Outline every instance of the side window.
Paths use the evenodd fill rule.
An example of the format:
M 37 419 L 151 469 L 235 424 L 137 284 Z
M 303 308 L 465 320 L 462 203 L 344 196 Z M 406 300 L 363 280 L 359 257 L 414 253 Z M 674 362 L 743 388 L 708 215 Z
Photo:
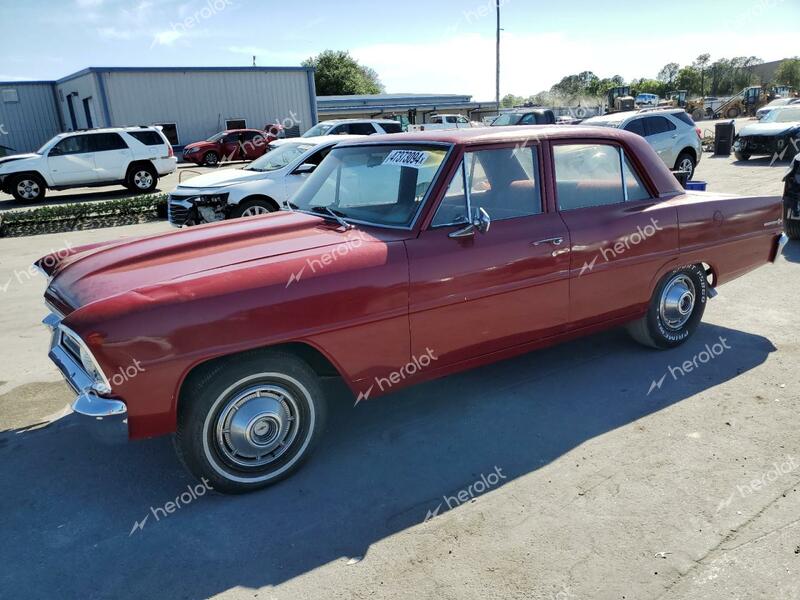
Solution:
M 466 118 L 462 116 L 463 117 L 458 117 L 457 122 L 460 124 L 468 124 L 469 122 Z
M 536 124 L 536 117 L 535 113 L 529 113 L 527 114 L 526 114 L 520 119 L 519 124 L 521 125 L 525 125 Z
M 337 125 L 337 126 L 330 130 L 327 134 L 328 135 L 343 135 L 347 134 L 347 126 L 345 125 Z
M 59 142 L 53 149 L 57 149 L 56 155 L 67 155 L 87 153 L 92 151 L 89 144 L 88 135 L 78 135 L 68 137 Z
M 655 116 L 644 119 L 645 123 L 646 135 L 649 136 L 665 133 L 676 129 L 676 126 L 667 119 L 661 116 Z
M 353 135 L 372 135 L 376 133 L 374 126 L 370 123 L 350 123 L 349 126 L 349 133 Z
M 99 152 L 128 149 L 127 145 L 120 135 L 116 133 L 104 133 L 100 134 L 94 134 L 90 136 L 90 146 L 95 152 Z
M 230 143 L 238 143 L 239 141 L 239 134 L 237 133 L 232 133 L 225 135 L 221 141 L 221 143 L 229 144 Z
M 446 122 L 452 124 L 458 123 L 458 119 L 454 116 L 449 116 L 447 117 L 446 118 Z
M 146 130 L 144 131 L 127 131 L 128 134 L 143 144 L 150 146 L 164 145 L 165 143 L 159 134 L 154 131 Z
M 318 166 L 322 161 L 330 152 L 333 148 L 333 146 L 330 146 L 318 151 L 306 158 L 303 162 L 303 164 L 313 164 Z
M 473 211 L 477 208 L 484 208 L 493 220 L 501 220 L 535 215 L 542 212 L 538 160 L 538 149 L 531 147 L 519 149 L 512 148 L 471 152 L 465 155 L 463 167 L 466 171 L 467 184 L 470 190 L 470 204 Z M 466 211 L 466 198 L 464 194 L 464 172 L 460 169 L 454 176 L 432 222 L 432 226 L 439 226 L 468 222 Z
M 628 202 L 650 198 L 649 192 L 627 158 L 623 162 L 619 147 L 608 145 L 554 145 L 554 156 L 557 194 L 559 207 L 561 211 L 623 203 L 626 199 L 626 188 Z
M 432 116 L 430 122 L 432 124 L 441 124 L 443 123 L 442 118 L 441 116 Z
M 262 136 L 263 135 L 259 132 L 255 131 L 246 131 L 244 134 L 244 142 L 248 142 L 252 143 L 257 138 L 261 138 Z
M 624 128 L 625 130 L 631 132 L 645 138 L 645 131 L 643 123 L 643 119 L 636 119 L 628 123 Z

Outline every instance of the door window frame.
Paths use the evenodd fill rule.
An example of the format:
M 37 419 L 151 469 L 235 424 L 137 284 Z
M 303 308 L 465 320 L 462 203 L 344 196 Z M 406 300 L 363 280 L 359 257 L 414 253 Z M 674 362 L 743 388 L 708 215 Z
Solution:
M 467 154 L 483 151 L 523 148 L 530 148 L 536 153 L 538 172 L 539 198 L 540 208 L 539 212 L 529 215 L 521 215 L 504 219 L 498 219 L 498 221 L 541 216 L 551 212 L 547 199 L 548 195 L 548 186 L 546 176 L 548 172 L 545 165 L 549 162 L 546 157 L 547 151 L 544 144 L 537 140 L 531 140 L 521 147 L 519 143 L 485 144 L 465 147 L 461 152 L 454 170 L 445 176 L 446 180 L 431 205 L 431 209 L 424 219 L 422 230 L 436 230 L 448 227 L 463 226 L 468 224 L 469 220 L 455 223 L 432 225 L 436 215 L 448 191 L 458 173 L 461 173 L 468 213 L 468 219 L 471 212 L 471 189 L 467 188 L 465 161 Z
M 614 140 L 608 140 L 580 138 L 570 140 L 561 140 L 551 141 L 549 151 L 550 173 L 552 177 L 552 186 L 551 190 L 553 201 L 552 206 L 556 212 L 571 212 L 579 210 L 599 209 L 610 206 L 617 206 L 621 204 L 630 204 L 634 205 L 639 202 L 652 202 L 659 199 L 659 193 L 645 169 L 643 169 L 634 152 L 630 152 L 626 145 Z M 558 197 L 558 183 L 554 147 L 559 146 L 580 146 L 583 145 L 597 145 L 610 146 L 616 148 L 620 157 L 621 176 L 623 185 L 623 201 L 612 204 L 606 204 L 568 209 L 561 209 Z M 625 183 L 625 161 L 626 157 L 631 169 L 650 197 L 639 200 L 629 201 L 627 187 Z

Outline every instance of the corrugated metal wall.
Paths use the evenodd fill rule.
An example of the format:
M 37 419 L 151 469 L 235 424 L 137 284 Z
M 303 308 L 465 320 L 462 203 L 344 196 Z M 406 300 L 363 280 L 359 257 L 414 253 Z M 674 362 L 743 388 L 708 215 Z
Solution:
M 282 71 L 253 70 L 166 71 L 99 71 L 108 98 L 111 126 L 176 123 L 180 146 L 203 139 L 225 128 L 225 121 L 229 119 L 245 119 L 248 127 L 260 128 L 268 124 L 293 118 L 298 120 L 301 133 L 313 126 L 312 104 L 317 100 L 310 95 L 308 71 L 302 70 Z
M 84 102 L 86 98 L 92 108 L 93 128 L 106 126 L 101 108 L 102 103 L 100 91 L 96 83 L 96 75 L 90 71 L 79 76 L 65 80 L 60 80 L 56 85 L 56 89 L 59 107 L 61 112 L 65 130 L 70 131 L 76 129 L 88 129 L 89 125 L 85 113 Z M 76 127 L 73 128 L 66 98 L 71 95 L 76 119 Z
M 61 130 L 54 100 L 53 83 L 20 83 L 0 83 L 0 145 L 10 148 L 16 152 L 25 152 L 34 151 Z M 17 101 L 12 101 L 16 97 Z

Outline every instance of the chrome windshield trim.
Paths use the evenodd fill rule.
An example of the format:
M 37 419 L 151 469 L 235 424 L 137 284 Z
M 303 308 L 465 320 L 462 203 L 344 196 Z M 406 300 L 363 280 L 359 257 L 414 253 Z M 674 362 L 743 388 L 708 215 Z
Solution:
M 436 142 L 412 141 L 406 142 L 398 141 L 376 142 L 359 142 L 352 140 L 351 142 L 345 141 L 341 142 L 334 147 L 331 154 L 340 148 L 346 148 L 372 146 L 409 146 L 413 145 L 426 146 L 438 146 L 448 149 L 435 174 L 411 222 L 408 226 L 402 225 L 392 225 L 372 222 L 355 219 L 345 215 L 344 218 L 351 223 L 387 229 L 410 231 L 414 229 L 419 219 L 422 210 L 430 200 L 431 194 L 443 172 L 443 168 L 449 161 L 457 145 L 446 142 Z M 293 210 L 324 218 L 324 215 L 300 208 Z

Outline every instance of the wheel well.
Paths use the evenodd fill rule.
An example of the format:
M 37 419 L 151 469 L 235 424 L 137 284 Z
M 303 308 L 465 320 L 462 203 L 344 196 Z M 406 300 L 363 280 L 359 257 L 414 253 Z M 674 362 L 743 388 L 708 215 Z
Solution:
M 158 178 L 158 173 L 154 165 L 150 161 L 146 160 L 138 160 L 140 161 L 135 161 L 129 164 L 126 174 L 126 180 L 130 176 L 131 172 L 135 169 L 143 166 L 152 168 Z
M 220 357 L 202 362 L 192 367 L 183 380 L 178 391 L 178 406 L 184 390 L 193 381 L 201 377 L 209 371 L 227 362 L 234 361 L 239 357 L 250 355 L 269 350 L 279 350 L 296 355 L 310 366 L 319 377 L 337 377 L 341 376 L 340 372 L 324 354 L 309 344 L 298 342 L 294 342 L 257 348 Z
M 688 154 L 692 156 L 693 159 L 696 163 L 697 159 L 697 154 L 694 148 L 689 147 L 685 147 L 679 154 L 679 158 L 680 160 L 680 156 L 684 154 Z
M 49 186 L 47 180 L 42 174 L 37 171 L 22 171 L 17 173 L 11 173 L 5 177 L 0 188 L 0 190 L 4 191 L 10 194 L 14 184 L 18 178 L 26 176 L 37 176 L 43 183 L 46 190 Z
M 258 194 L 245 197 L 238 204 L 240 206 L 250 201 L 255 200 L 262 200 L 266 202 L 272 206 L 276 211 L 280 210 L 279 204 L 273 198 L 263 195 Z

